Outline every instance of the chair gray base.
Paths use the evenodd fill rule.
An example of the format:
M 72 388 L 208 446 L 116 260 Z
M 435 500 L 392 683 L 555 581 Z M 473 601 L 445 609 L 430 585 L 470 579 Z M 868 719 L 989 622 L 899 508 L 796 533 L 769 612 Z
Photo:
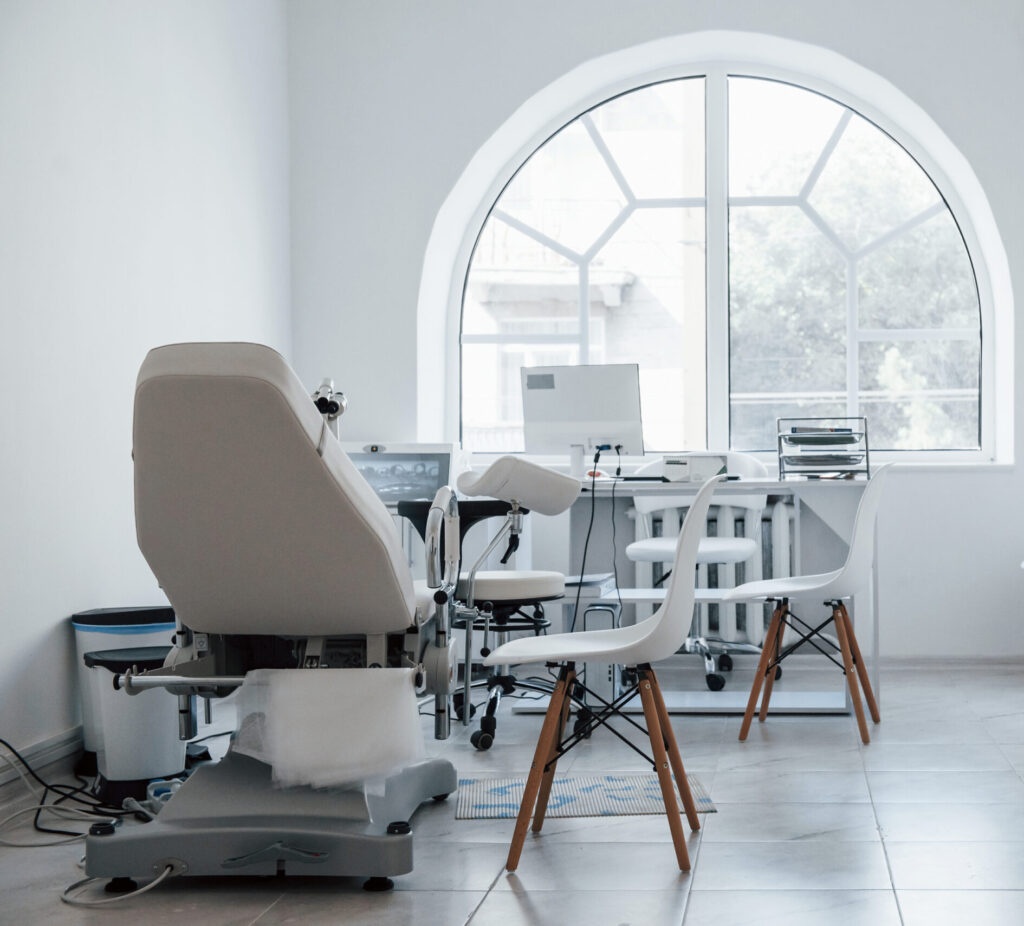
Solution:
M 230 752 L 220 763 L 198 768 L 174 795 L 155 820 L 145 823 L 124 822 L 108 835 L 88 835 L 86 842 L 86 873 L 91 877 L 152 879 L 170 865 L 176 874 L 211 876 L 243 875 L 256 876 L 278 875 L 384 877 L 408 873 L 413 867 L 412 831 L 408 823 L 421 803 L 455 791 L 458 777 L 450 761 L 429 758 L 406 767 L 386 779 L 348 789 L 274 788 L 269 765 Z

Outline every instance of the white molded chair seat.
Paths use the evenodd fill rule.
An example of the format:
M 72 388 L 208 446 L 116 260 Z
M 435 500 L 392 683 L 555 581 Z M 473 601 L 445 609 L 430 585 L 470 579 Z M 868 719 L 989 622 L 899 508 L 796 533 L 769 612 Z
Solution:
M 831 583 L 842 577 L 842 570 L 836 570 L 829 573 L 803 576 L 785 577 L 749 582 L 735 588 L 725 590 L 722 595 L 722 601 L 761 601 L 782 598 L 791 598 L 804 597 L 812 593 L 823 600 L 831 598 L 840 598 L 849 596 L 830 594 Z
M 521 601 L 528 602 L 548 600 L 563 597 L 565 589 L 565 576 L 559 572 L 535 570 L 482 570 L 477 572 L 474 585 L 474 601 L 479 602 L 490 601 L 496 603 Z M 456 597 L 464 601 L 469 591 L 469 574 L 461 574 L 456 591 Z
M 706 537 L 701 539 L 697 555 L 697 564 L 733 564 L 745 562 L 758 552 L 758 544 L 753 538 Z M 634 562 L 665 563 L 674 561 L 678 537 L 655 537 L 630 543 L 625 550 L 627 558 Z

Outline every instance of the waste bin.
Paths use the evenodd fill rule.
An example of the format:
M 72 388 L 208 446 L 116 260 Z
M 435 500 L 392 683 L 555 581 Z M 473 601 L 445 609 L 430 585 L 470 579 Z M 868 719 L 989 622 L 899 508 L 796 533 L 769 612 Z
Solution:
M 163 689 L 150 689 L 131 695 L 114 687 L 115 677 L 134 666 L 140 671 L 162 668 L 170 646 L 91 651 L 82 656 L 88 674 L 98 731 L 97 755 L 98 777 L 95 792 L 102 800 L 117 804 L 127 796 L 145 798 L 147 785 L 152 779 L 173 777 L 185 771 L 186 743 L 178 738 L 178 707 L 176 698 Z
M 89 673 L 82 660 L 87 652 L 119 648 L 144 647 L 170 643 L 175 627 L 174 609 L 166 606 L 95 609 L 72 614 L 72 624 L 75 631 L 79 687 L 82 703 L 84 754 L 75 770 L 84 775 L 91 775 L 97 772 L 96 757 L 99 741 L 97 710 L 93 703 Z

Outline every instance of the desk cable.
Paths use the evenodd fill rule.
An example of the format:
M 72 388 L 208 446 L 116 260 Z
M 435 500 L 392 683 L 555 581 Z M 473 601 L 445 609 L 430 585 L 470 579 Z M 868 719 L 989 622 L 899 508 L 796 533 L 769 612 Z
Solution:
M 591 504 L 589 521 L 582 554 L 576 597 L 569 632 L 574 632 L 576 624 L 585 572 L 585 567 L 588 548 L 595 516 L 597 467 L 602 449 L 611 449 L 609 445 L 601 445 L 596 450 L 593 461 L 593 468 L 591 472 Z
M 621 476 L 621 456 L 622 444 L 616 444 L 614 448 L 617 456 L 617 462 L 615 474 L 611 488 L 611 536 L 613 573 L 618 603 L 620 620 L 622 606 L 621 593 L 617 570 L 617 552 L 615 506 L 615 490 Z

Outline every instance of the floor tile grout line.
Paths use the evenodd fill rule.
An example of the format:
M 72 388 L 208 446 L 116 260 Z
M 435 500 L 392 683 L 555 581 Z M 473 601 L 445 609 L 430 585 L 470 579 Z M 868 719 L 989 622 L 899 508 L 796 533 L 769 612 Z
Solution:
M 884 835 L 879 819 L 865 759 L 865 749 L 859 750 L 866 785 L 878 835 L 890 881 L 890 885 L 900 924 L 904 926 L 905 922 L 898 892 L 896 890 L 892 867 L 888 852 Z
M 256 926 L 260 920 L 284 898 L 285 894 L 282 892 L 279 896 L 255 917 L 247 926 Z
M 503 864 L 485 892 L 477 905 L 473 909 L 465 921 L 464 926 L 468 926 L 476 915 L 482 906 L 494 891 L 495 887 L 506 870 Z

